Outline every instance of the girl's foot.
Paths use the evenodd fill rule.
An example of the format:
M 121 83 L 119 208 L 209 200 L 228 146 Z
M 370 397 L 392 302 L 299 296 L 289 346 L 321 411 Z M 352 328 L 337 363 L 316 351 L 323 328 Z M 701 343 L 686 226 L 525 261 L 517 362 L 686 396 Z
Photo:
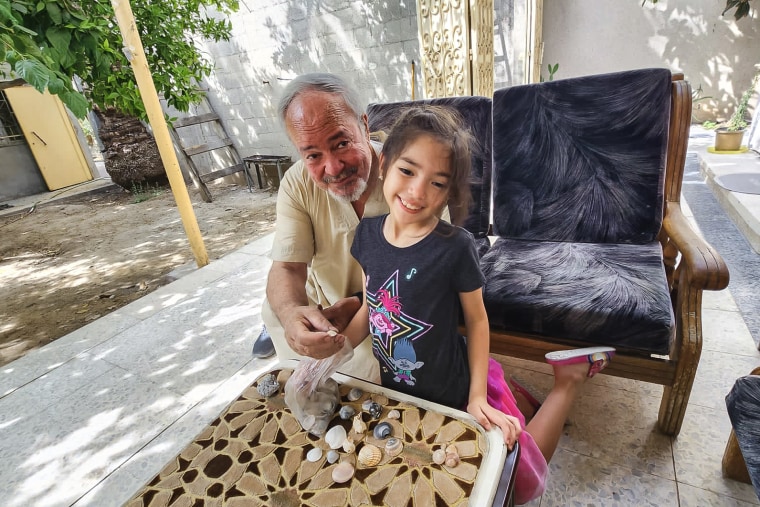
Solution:
M 550 352 L 545 355 L 546 361 L 550 364 L 555 365 L 555 372 L 559 366 L 582 364 L 589 365 L 586 375 L 589 379 L 605 368 L 615 353 L 615 349 L 611 347 L 588 347 L 584 348 L 558 351 Z

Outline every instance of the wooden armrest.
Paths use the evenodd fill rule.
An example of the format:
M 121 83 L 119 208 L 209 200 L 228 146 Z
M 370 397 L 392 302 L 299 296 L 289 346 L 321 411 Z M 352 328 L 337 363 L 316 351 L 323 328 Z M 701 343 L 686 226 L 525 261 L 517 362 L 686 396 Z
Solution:
M 666 204 L 666 212 L 663 221 L 663 229 L 669 240 L 682 255 L 682 260 L 687 268 L 688 278 L 688 284 L 695 288 L 706 290 L 721 290 L 728 286 L 729 274 L 727 267 L 720 254 L 715 250 L 694 231 L 684 215 L 678 203 L 669 200 Z

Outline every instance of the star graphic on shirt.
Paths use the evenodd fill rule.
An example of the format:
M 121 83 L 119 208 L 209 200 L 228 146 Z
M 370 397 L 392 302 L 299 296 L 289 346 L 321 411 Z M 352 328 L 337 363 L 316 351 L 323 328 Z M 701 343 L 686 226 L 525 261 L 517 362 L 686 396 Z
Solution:
M 395 271 L 381 286 L 375 293 L 367 292 L 367 301 L 370 313 L 370 329 L 376 338 L 373 342 L 373 346 L 380 354 L 387 364 L 393 364 L 388 360 L 392 355 L 392 345 L 394 341 L 402 339 L 413 341 L 419 338 L 432 328 L 432 324 L 426 323 L 412 317 L 403 312 L 403 302 L 398 292 L 398 280 L 399 272 Z M 381 329 L 373 324 L 373 313 L 382 313 L 385 317 L 382 321 L 390 323 L 390 328 Z M 383 301 L 392 298 L 400 302 L 394 312 L 384 306 Z

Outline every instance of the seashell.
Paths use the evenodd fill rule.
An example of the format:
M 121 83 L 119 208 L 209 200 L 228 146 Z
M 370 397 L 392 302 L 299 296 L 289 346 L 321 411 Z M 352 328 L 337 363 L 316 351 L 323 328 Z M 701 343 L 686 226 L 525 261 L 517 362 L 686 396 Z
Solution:
M 375 419 L 379 418 L 382 413 L 383 409 L 381 405 L 371 400 L 367 400 L 362 404 L 362 408 L 365 412 L 369 413 L 372 418 Z
M 356 411 L 352 406 L 348 405 L 343 405 L 340 409 L 339 414 L 340 418 L 344 420 L 348 420 L 352 418 L 356 413 Z
M 440 449 L 436 450 L 432 453 L 432 458 L 433 462 L 439 465 L 443 464 L 444 463 L 446 458 L 446 454 L 444 450 Z
M 385 448 L 385 452 L 390 456 L 394 456 L 399 455 L 403 448 L 403 445 L 400 439 L 394 438 L 390 438 L 386 441 Z
M 445 458 L 444 462 L 445 466 L 452 468 L 457 466 L 460 460 L 457 448 L 455 444 L 451 443 L 445 447 Z
M 353 453 L 355 450 L 355 445 L 354 441 L 350 438 L 346 438 L 343 443 L 342 446 L 343 450 L 347 453 Z
M 379 439 L 383 439 L 387 438 L 391 436 L 393 432 L 392 426 L 387 422 L 381 422 L 376 425 L 373 430 L 373 434 L 375 438 Z
M 365 444 L 360 450 L 357 456 L 358 462 L 367 467 L 372 467 L 377 465 L 381 461 L 382 457 L 382 451 L 377 447 L 371 444 Z
M 316 462 L 320 460 L 323 454 L 323 450 L 320 448 L 315 448 L 317 447 L 313 448 L 309 451 L 308 452 L 306 456 L 307 461 L 312 462 Z
M 353 430 L 358 434 L 363 434 L 367 429 L 367 425 L 363 421 L 361 412 L 354 417 L 353 422 Z
M 445 466 L 451 468 L 456 467 L 459 463 L 459 458 L 458 454 L 454 453 L 446 453 L 444 462 Z
M 335 450 L 330 450 L 329 452 L 328 450 L 326 457 L 328 462 L 332 464 L 337 462 L 339 458 L 339 453 Z
M 280 387 L 280 383 L 278 382 L 276 378 L 273 374 L 269 373 L 260 379 L 257 385 L 257 390 L 260 395 L 264 397 L 270 397 L 277 393 Z
M 347 436 L 346 430 L 340 425 L 336 425 L 328 430 L 324 437 L 325 441 L 331 449 L 337 449 L 341 447 L 343 443 Z
M 278 374 L 277 375 L 277 381 L 282 385 L 284 385 L 290 377 L 292 373 L 292 370 L 280 370 Z
M 389 412 L 387 415 L 388 418 L 397 420 L 400 419 L 400 413 L 398 410 L 394 409 L 390 411 Z
M 363 396 L 364 392 L 360 389 L 355 387 L 351 389 L 347 395 L 347 399 L 350 401 L 356 401 Z
M 331 475 L 334 482 L 339 483 L 343 483 L 349 481 L 354 475 L 355 471 L 354 466 L 350 463 L 344 461 L 335 466 L 333 470 Z

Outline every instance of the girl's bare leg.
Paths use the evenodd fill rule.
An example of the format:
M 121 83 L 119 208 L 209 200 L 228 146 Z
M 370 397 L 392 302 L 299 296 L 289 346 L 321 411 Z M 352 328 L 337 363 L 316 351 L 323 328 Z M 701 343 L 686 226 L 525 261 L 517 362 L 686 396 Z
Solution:
M 530 421 L 537 411 L 533 406 L 521 393 L 513 391 L 513 395 L 515 399 L 518 410 L 522 413 L 526 421 Z
M 533 438 L 548 463 L 555 452 L 566 421 L 572 406 L 583 384 L 587 378 L 589 363 L 578 363 L 568 365 L 554 366 L 554 385 L 541 406 L 527 425 L 525 429 Z

